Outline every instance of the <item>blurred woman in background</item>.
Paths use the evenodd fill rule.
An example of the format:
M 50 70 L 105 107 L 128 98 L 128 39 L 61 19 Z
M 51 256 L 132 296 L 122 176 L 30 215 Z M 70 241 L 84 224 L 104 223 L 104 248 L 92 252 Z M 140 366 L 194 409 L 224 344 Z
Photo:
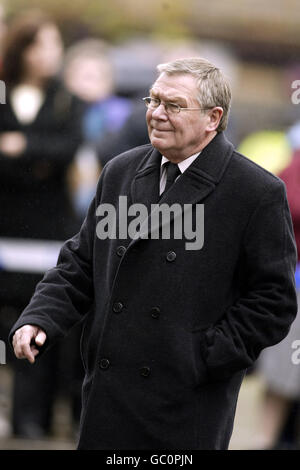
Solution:
M 62 241 L 74 234 L 78 228 L 69 195 L 66 179 L 67 172 L 81 140 L 80 131 L 81 103 L 65 89 L 57 78 L 63 60 L 63 45 L 60 33 L 54 22 L 42 13 L 31 11 L 18 17 L 9 25 L 3 45 L 1 74 L 0 79 L 4 81 L 6 86 L 6 104 L 1 107 L 0 122 L 0 237 L 11 240 L 25 239 Z M 55 392 L 58 369 L 54 354 L 43 357 L 35 367 L 30 367 L 19 361 L 15 375 L 13 409 L 13 433 L 23 437 L 41 437 L 49 431 L 52 405 Z M 34 244 L 31 244 L 32 254 L 32 267 L 29 259 L 28 268 L 8 270 L 3 265 L 0 274 L 0 284 L 1 320 L 8 329 L 27 304 L 42 273 L 37 273 L 33 267 L 34 251 Z

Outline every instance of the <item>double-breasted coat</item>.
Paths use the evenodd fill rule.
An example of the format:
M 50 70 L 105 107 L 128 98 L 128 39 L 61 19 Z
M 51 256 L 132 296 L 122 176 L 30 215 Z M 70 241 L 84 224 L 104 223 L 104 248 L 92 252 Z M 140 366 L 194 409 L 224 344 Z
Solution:
M 140 203 L 149 208 L 158 201 L 161 154 L 149 144 L 129 151 L 111 160 L 103 169 L 95 196 L 79 234 L 65 243 L 61 251 L 57 267 L 49 271 L 38 286 L 30 303 L 11 332 L 28 323 L 37 324 L 47 332 L 47 347 L 67 332 L 72 325 L 86 315 L 81 347 L 86 374 L 83 386 L 83 406 L 78 449 L 227 449 L 230 439 L 239 389 L 246 369 L 253 364 L 262 349 L 279 341 L 286 335 L 297 311 L 294 278 L 296 252 L 290 215 L 283 182 L 237 152 L 221 132 L 208 145 L 161 199 L 159 203 L 204 204 L 204 243 L 200 250 L 187 250 L 184 239 L 154 239 L 143 236 L 100 240 L 96 232 L 100 217 L 95 214 L 101 204 L 110 204 L 118 208 L 120 194 L 128 197 L 128 205 Z

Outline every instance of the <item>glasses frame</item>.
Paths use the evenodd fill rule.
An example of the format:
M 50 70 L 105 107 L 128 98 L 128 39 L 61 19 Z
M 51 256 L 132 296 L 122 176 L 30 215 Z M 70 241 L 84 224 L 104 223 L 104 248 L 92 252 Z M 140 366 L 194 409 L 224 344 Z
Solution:
M 209 107 L 200 108 L 188 107 L 182 107 L 176 103 L 168 102 L 162 102 L 159 98 L 147 97 L 142 98 L 142 99 L 148 109 L 157 109 L 162 103 L 164 107 L 167 114 L 178 114 L 182 111 L 206 110 L 213 109 L 214 107 L 215 106 Z M 158 106 L 151 106 L 149 101 L 146 100 L 154 100 L 158 102 Z M 173 109 L 171 112 L 170 110 L 169 105 L 173 105 Z

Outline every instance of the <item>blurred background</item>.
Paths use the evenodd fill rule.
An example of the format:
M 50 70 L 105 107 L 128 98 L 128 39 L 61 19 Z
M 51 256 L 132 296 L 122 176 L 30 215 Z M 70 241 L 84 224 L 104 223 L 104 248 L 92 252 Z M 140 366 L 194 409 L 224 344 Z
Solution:
M 141 101 L 156 77 L 155 67 L 159 63 L 179 57 L 200 55 L 219 65 L 231 81 L 233 95 L 232 110 L 226 135 L 243 154 L 282 178 L 286 184 L 297 242 L 300 251 L 300 93 L 297 88 L 300 77 L 300 3 L 296 0 L 215 0 L 211 2 L 200 0 L 112 0 L 106 3 L 95 0 L 9 0 L 0 2 L 0 78 L 6 85 L 6 104 L 0 104 L 0 338 L 6 344 L 6 353 L 0 361 L 0 449 L 74 449 L 76 442 L 80 409 L 80 388 L 83 374 L 79 349 L 81 325 L 74 328 L 66 340 L 33 366 L 15 360 L 7 343 L 7 335 L 14 322 L 28 302 L 44 271 L 54 265 L 61 242 L 78 231 L 94 191 L 100 173 L 106 162 L 122 151 L 148 142 L 144 106 Z M 295 341 L 300 340 L 300 328 L 298 316 L 287 338 L 278 345 L 266 349 L 243 382 L 230 449 L 300 449 L 300 368 Z M 299 288 L 299 269 L 295 276 Z

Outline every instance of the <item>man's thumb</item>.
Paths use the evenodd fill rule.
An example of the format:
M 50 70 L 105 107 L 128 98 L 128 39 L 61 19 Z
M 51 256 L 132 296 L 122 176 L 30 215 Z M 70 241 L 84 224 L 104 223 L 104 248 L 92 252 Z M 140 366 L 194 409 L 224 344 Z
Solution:
M 37 335 L 35 339 L 35 343 L 39 346 L 41 346 L 45 343 L 46 339 L 46 334 L 43 330 L 39 330 Z

